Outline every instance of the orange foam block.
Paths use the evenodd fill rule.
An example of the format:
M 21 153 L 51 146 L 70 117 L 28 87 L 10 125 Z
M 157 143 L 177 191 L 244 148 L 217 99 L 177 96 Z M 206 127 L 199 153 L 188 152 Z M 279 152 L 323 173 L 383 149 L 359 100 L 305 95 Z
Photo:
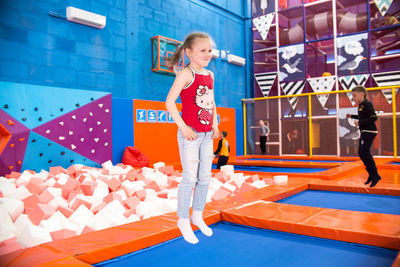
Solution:
M 222 186 L 214 193 L 214 194 L 211 199 L 214 201 L 218 200 L 223 199 L 231 195 L 233 193 Z
M 62 229 L 57 231 L 51 232 L 50 233 L 50 234 L 53 240 L 58 240 L 67 238 L 72 237 L 76 235 L 76 232 L 72 230 L 68 229 Z
M 43 220 L 47 219 L 56 212 L 54 208 L 51 206 L 47 204 L 37 203 L 37 205 L 29 212 L 28 216 L 31 221 L 34 225 L 39 225 L 42 219 Z

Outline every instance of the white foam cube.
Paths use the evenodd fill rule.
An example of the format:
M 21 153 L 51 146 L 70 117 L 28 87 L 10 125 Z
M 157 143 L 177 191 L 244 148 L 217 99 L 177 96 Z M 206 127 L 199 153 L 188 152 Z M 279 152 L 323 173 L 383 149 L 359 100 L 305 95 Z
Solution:
M 7 210 L 0 208 L 0 242 L 6 240 L 15 236 L 16 228 Z
M 66 174 L 64 173 L 60 173 L 56 176 L 55 176 L 57 180 L 57 183 L 63 186 L 64 185 L 67 183 L 69 176 Z
M 21 175 L 16 181 L 16 185 L 19 186 L 28 184 L 30 180 L 33 176 L 33 174 L 32 173 L 28 171 L 24 171 Z
M 19 215 L 23 213 L 24 209 L 24 204 L 21 200 L 10 198 L 0 198 L 0 209 L 3 210 L 7 211 L 12 220 L 15 221 L 18 217 Z
M 168 176 L 158 171 L 156 171 L 155 174 L 155 179 L 156 183 L 160 186 L 168 186 Z
M 274 176 L 274 180 L 275 184 L 287 184 L 288 180 L 288 176 L 286 175 L 276 175 L 278 176 Z
M 171 189 L 168 191 L 167 198 L 171 200 L 173 199 L 177 199 L 178 189 L 179 188 L 174 188 L 172 189 Z
M 122 189 L 119 190 L 115 192 L 117 195 L 121 196 L 121 197 L 123 201 L 127 199 L 127 196 L 124 190 Z
M 121 183 L 121 184 L 124 189 L 127 193 L 127 195 L 131 196 L 135 191 L 135 186 L 133 182 L 128 180 L 126 180 Z
M 14 183 L 10 182 L 3 182 L 3 180 L 0 184 L 0 191 L 3 195 L 4 197 L 11 198 L 14 196 L 16 189 L 16 185 Z
M 83 204 L 78 207 L 78 208 L 69 218 L 69 220 L 79 226 L 86 225 L 86 224 L 90 219 L 94 217 L 93 213 L 84 205 Z
M 225 166 L 221 166 L 221 171 L 230 176 L 234 174 L 234 166 L 232 165 L 223 165 Z
M 144 201 L 154 201 L 158 199 L 158 197 L 156 191 L 152 189 L 145 189 L 146 192 L 146 196 Z
M 254 181 L 254 182 L 250 184 L 253 186 L 257 188 L 262 188 L 266 186 L 265 182 L 262 180 L 256 180 L 258 181 Z
M 243 174 L 244 173 L 235 173 L 234 175 L 233 173 L 232 179 L 238 187 L 239 188 L 241 187 L 243 183 L 246 179 Z
M 28 215 L 26 214 L 21 214 L 17 219 L 14 224 L 15 228 L 16 228 L 15 233 L 18 237 L 20 235 L 26 226 L 27 224 L 32 225 L 32 222 L 30 220 Z
M 18 236 L 17 241 L 21 246 L 23 248 L 25 248 L 35 246 L 43 243 L 52 241 L 51 234 L 50 236 L 49 232 L 42 228 L 38 226 L 31 224 L 32 225 L 28 225 L 30 224 L 26 225 L 20 236 Z
M 56 210 L 57 210 L 59 206 L 60 207 L 68 208 L 68 203 L 62 196 L 58 196 L 56 197 L 49 202 L 48 205 L 49 205 L 55 209 Z
M 223 183 L 222 187 L 233 193 L 236 189 L 236 188 L 235 186 L 230 184 L 228 182 L 224 184 Z
M 163 162 L 157 162 L 156 164 L 155 162 L 153 166 L 155 170 L 157 170 L 162 167 L 165 167 L 165 163 Z
M 56 182 L 56 181 L 52 176 L 49 180 L 48 178 L 44 183 L 41 184 L 44 186 L 49 187 L 53 187 Z
M 146 167 L 143 167 L 142 169 L 142 173 L 146 178 L 150 179 L 152 178 L 154 173 L 154 169 Z
M 22 200 L 32 195 L 32 194 L 24 185 L 17 187 L 14 193 L 13 198 L 20 200 Z
M 111 160 L 109 160 L 105 162 L 100 165 L 105 169 L 109 169 L 113 168 L 113 164 Z
M 130 222 L 140 221 L 140 216 L 139 218 L 136 214 L 132 214 L 128 217 L 127 222 L 132 223 Z
M 223 184 L 222 182 L 217 179 L 211 179 L 209 186 L 209 188 L 213 190 L 213 191 L 217 191 Z
M 44 229 L 48 232 L 50 233 L 51 232 L 57 231 L 63 229 L 62 224 L 57 220 L 50 220 L 46 219 L 48 220 L 42 220 L 38 226 Z

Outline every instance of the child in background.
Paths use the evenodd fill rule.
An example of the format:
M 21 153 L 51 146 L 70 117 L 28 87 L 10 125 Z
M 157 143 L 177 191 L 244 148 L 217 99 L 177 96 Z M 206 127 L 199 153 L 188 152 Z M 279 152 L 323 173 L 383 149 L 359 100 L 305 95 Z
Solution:
M 261 153 L 264 155 L 266 152 L 266 146 L 267 136 L 269 135 L 270 131 L 269 127 L 267 126 L 263 120 L 259 120 L 259 125 L 257 126 L 252 126 L 249 128 L 258 128 L 260 132 L 260 138 L 259 138 Z
M 217 150 L 214 153 L 215 156 L 219 156 L 217 165 L 217 169 L 220 169 L 220 167 L 226 165 L 229 159 L 229 155 L 230 149 L 229 143 L 226 139 L 227 135 L 227 132 L 226 131 L 222 131 L 221 135 L 221 139 L 219 141 Z
M 208 65 L 212 57 L 212 40 L 206 33 L 193 33 L 186 37 L 185 41 L 167 62 L 172 66 L 179 62 L 183 50 L 191 62 L 178 73 L 166 99 L 166 108 L 179 128 L 177 136 L 182 167 L 182 180 L 178 189 L 178 199 L 177 214 L 179 218 L 177 224 L 185 240 L 190 243 L 195 244 L 199 241 L 192 230 L 190 222 L 199 227 L 202 233 L 208 236 L 212 236 L 212 230 L 204 222 L 202 215 L 206 200 L 211 174 L 212 162 L 214 157 L 213 152 L 213 138 L 219 138 L 216 108 L 214 101 L 214 76 L 212 72 L 204 68 Z M 180 95 L 182 105 L 182 116 L 180 116 L 175 102 Z M 193 204 L 192 206 L 193 212 L 189 220 L 189 213 L 192 191 L 194 186 Z
M 378 183 L 381 178 L 378 173 L 375 163 L 370 151 L 370 148 L 377 133 L 377 128 L 375 124 L 377 117 L 372 103 L 368 101 L 366 97 L 367 93 L 365 87 L 360 85 L 352 88 L 352 97 L 355 102 L 359 104 L 358 111 L 358 115 L 347 114 L 346 117 L 349 118 L 358 119 L 355 123 L 359 128 L 361 132 L 361 135 L 359 141 L 359 157 L 363 162 L 369 175 L 367 180 L 365 183 L 366 185 L 370 183 L 370 187 L 374 187 Z

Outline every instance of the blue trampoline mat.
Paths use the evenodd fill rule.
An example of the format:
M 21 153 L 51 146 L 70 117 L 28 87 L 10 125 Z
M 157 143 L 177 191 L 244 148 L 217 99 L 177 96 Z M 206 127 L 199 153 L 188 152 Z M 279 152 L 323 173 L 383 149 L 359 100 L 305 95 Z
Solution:
M 397 255 L 397 251 L 375 247 L 325 239 L 294 234 L 268 230 L 221 222 L 212 226 L 214 234 L 212 237 L 206 237 L 198 231 L 194 232 L 199 239 L 199 243 L 195 245 L 189 244 L 180 237 L 154 246 L 94 265 L 95 266 L 111 266 L 115 267 L 130 266 L 207 266 L 291 266 L 305 267 L 316 266 L 348 267 L 361 266 L 365 267 L 372 266 L 391 266 Z
M 400 215 L 400 197 L 398 196 L 368 194 L 339 192 L 325 191 L 311 190 L 307 190 L 276 202 L 297 205 L 317 207 L 339 209 L 356 211 L 380 213 Z
M 273 161 L 285 161 L 302 162 L 316 162 L 333 163 L 340 163 L 347 162 L 349 161 L 345 161 L 327 160 L 310 160 L 292 159 L 277 159 L 259 158 L 248 158 L 243 160 L 256 160 Z
M 396 165 L 400 165 L 400 162 L 391 162 L 391 164 Z
M 297 168 L 279 167 L 255 166 L 235 165 L 234 164 L 234 169 L 237 171 L 250 171 L 267 172 L 288 173 L 314 173 L 324 171 L 329 169 L 321 168 Z M 216 169 L 216 165 L 213 164 L 213 169 Z

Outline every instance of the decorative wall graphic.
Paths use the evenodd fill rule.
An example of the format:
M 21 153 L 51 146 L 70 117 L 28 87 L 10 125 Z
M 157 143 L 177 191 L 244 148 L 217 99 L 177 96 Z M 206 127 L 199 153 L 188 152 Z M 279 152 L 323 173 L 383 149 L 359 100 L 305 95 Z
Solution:
M 300 44 L 298 45 L 289 46 L 285 47 L 281 47 L 278 49 L 280 66 L 279 77 L 279 81 L 290 81 L 303 79 L 305 78 L 304 73 L 304 44 Z
M 8 114 L 2 109 L 0 109 L 0 127 L 4 128 L 10 135 L 7 139 L 1 152 L 0 150 L 0 177 L 13 171 L 21 171 L 24 155 L 28 140 L 29 134 L 29 129 Z
M 393 1 L 394 0 L 374 0 L 375 4 L 377 8 L 381 14 L 383 16 L 384 16 L 390 7 Z
M 253 19 L 253 22 L 255 26 L 260 34 L 263 40 L 265 40 L 268 34 L 275 13 L 271 13 Z
M 274 12 L 275 10 L 275 1 L 273 0 L 252 0 L 252 18 L 257 17 Z
M 78 90 L 66 88 L 53 87 L 14 83 L 0 81 L 0 108 L 26 126 L 30 129 L 37 127 L 71 111 L 79 107 L 87 104 L 110 93 L 107 92 L 99 92 L 83 90 Z
M 276 72 L 272 72 L 268 73 L 259 73 L 254 75 L 257 82 L 265 98 L 266 97 L 268 96 L 272 86 L 275 81 L 277 74 Z
M 323 92 L 328 92 L 332 91 L 333 87 L 335 84 L 336 77 L 334 76 L 323 76 L 325 77 L 321 77 L 311 78 L 307 79 L 312 88 L 314 92 L 318 93 Z M 329 97 L 329 94 L 325 95 L 317 95 L 317 97 L 322 107 L 324 107 Z
M 376 83 L 381 87 L 381 86 L 385 86 L 398 85 L 400 82 L 400 71 L 393 71 L 391 72 L 378 73 L 372 74 L 372 75 Z M 391 88 L 386 90 L 382 90 L 382 92 L 390 105 L 392 102 L 392 92 Z M 395 94 L 397 94 L 399 88 L 395 88 Z
M 75 152 L 98 163 L 102 163 L 112 158 L 112 131 L 111 108 L 111 94 L 101 98 L 66 114 L 36 128 L 33 131 L 61 145 L 66 148 Z
M 370 75 L 368 74 L 361 74 L 359 75 L 355 75 L 345 76 L 339 77 L 339 81 L 342 86 L 345 90 L 350 90 L 354 87 L 358 85 L 360 85 L 364 86 L 366 83 Z M 355 105 L 355 103 L 352 98 L 351 92 L 348 92 L 346 93 L 349 99 L 353 106 Z
M 305 85 L 305 81 L 304 80 L 302 81 L 291 82 L 285 83 L 281 83 L 282 90 L 283 90 L 286 95 L 294 95 L 301 94 L 303 90 Z M 298 101 L 298 97 L 291 97 L 287 98 L 293 110 L 295 110 Z
M 337 60 L 338 70 L 338 74 L 345 76 L 351 74 L 360 73 L 364 73 L 368 72 L 368 61 L 366 60 L 368 56 L 368 50 L 366 49 L 368 46 L 368 33 L 363 33 L 361 34 L 351 35 L 337 38 L 337 42 L 338 56 Z
M 100 165 L 93 161 L 78 154 L 32 131 L 31 131 L 22 167 L 23 170 L 34 170 L 38 172 L 42 169 L 47 170 L 52 166 L 61 166 L 67 168 L 74 164 L 82 164 L 87 166 L 100 167 Z

